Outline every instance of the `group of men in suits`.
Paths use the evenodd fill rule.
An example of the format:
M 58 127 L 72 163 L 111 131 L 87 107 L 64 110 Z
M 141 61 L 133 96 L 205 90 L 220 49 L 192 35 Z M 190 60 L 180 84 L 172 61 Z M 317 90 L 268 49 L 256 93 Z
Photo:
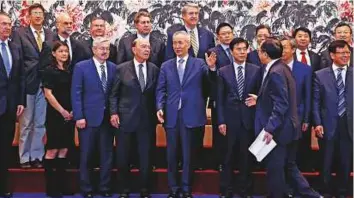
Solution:
M 41 87 L 41 71 L 50 63 L 48 55 L 52 41 L 59 40 L 68 43 L 73 77 L 71 93 L 74 119 L 79 132 L 80 150 L 80 188 L 84 197 L 93 197 L 94 188 L 91 179 L 91 170 L 94 166 L 94 153 L 97 143 L 100 156 L 100 180 L 98 190 L 105 197 L 111 196 L 110 173 L 112 166 L 113 138 L 116 138 L 116 159 L 119 170 L 118 177 L 121 198 L 128 198 L 130 193 L 129 170 L 132 149 L 138 152 L 141 175 L 140 194 L 142 198 L 149 198 L 149 181 L 152 162 L 151 157 L 155 143 L 157 121 L 163 124 L 166 132 L 167 144 L 168 184 L 170 189 L 169 198 L 176 198 L 181 193 L 184 198 L 192 197 L 192 175 L 194 162 L 203 145 L 204 127 L 206 123 L 206 98 L 210 97 L 212 113 L 214 155 L 217 162 L 216 166 L 221 172 L 220 192 L 222 197 L 232 197 L 232 174 L 235 150 L 239 150 L 240 172 L 240 194 L 244 197 L 250 197 L 252 193 L 251 169 L 253 161 L 248 152 L 249 145 L 261 131 L 265 132 L 264 141 L 269 143 L 273 138 L 278 144 L 266 158 L 268 188 L 270 197 L 281 197 L 295 193 L 308 197 L 320 197 L 302 176 L 296 164 L 297 148 L 304 140 L 312 126 L 320 140 L 320 147 L 324 160 L 322 174 L 324 186 L 329 186 L 331 166 L 333 155 L 339 149 L 341 163 L 339 195 L 344 196 L 349 176 L 352 141 L 352 64 L 351 29 L 349 25 L 341 23 L 335 28 L 335 40 L 320 56 L 308 49 L 311 39 L 311 32 L 306 28 L 295 29 L 294 38 L 284 37 L 279 40 L 272 38 L 270 28 L 264 24 L 256 28 L 257 49 L 249 53 L 249 43 L 241 38 L 234 38 L 233 27 L 227 23 L 220 23 L 216 30 L 219 44 L 215 46 L 214 37 L 210 31 L 197 26 L 199 19 L 199 6 L 188 2 L 182 9 L 183 26 L 179 29 L 168 32 L 167 46 L 152 34 L 151 16 L 145 11 L 139 11 L 133 19 L 137 32 L 121 39 L 117 48 L 105 38 L 105 19 L 93 17 L 90 24 L 90 39 L 83 43 L 71 38 L 73 21 L 67 13 L 61 13 L 57 19 L 57 35 L 43 27 L 45 9 L 39 4 L 32 4 L 29 9 L 30 26 L 18 28 L 11 36 L 11 18 L 5 13 L 0 13 L 1 66 L 0 71 L 0 115 L 1 143 L 0 156 L 7 156 L 10 151 L 16 117 L 20 117 L 20 144 L 19 149 L 21 168 L 40 167 L 44 151 L 43 141 L 46 104 Z M 6 181 L 8 164 L 1 163 L 0 175 L 5 177 L 0 182 L 0 196 L 11 197 Z M 177 170 L 180 146 L 183 165 L 181 185 L 177 183 Z

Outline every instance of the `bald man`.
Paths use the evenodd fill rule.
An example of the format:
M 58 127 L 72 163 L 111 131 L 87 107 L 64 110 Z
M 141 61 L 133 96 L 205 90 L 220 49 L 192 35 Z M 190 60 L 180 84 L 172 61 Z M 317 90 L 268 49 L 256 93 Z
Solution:
M 148 39 L 138 38 L 132 42 L 132 51 L 134 55 L 133 60 L 118 65 L 116 80 L 113 86 L 109 100 L 110 104 L 111 124 L 116 128 L 115 137 L 119 142 L 116 148 L 116 156 L 119 172 L 118 178 L 120 190 L 120 197 L 125 198 L 129 197 L 130 190 L 129 181 L 130 176 L 129 163 L 131 146 L 136 146 L 138 151 L 140 167 L 140 192 L 141 198 L 146 198 L 150 197 L 148 188 L 150 169 L 150 158 L 152 138 L 155 138 L 154 134 L 156 129 L 157 119 L 155 115 L 155 91 L 159 72 L 159 68 L 154 64 L 148 61 L 151 51 L 151 46 Z M 131 140 L 134 138 L 137 144 L 131 145 Z

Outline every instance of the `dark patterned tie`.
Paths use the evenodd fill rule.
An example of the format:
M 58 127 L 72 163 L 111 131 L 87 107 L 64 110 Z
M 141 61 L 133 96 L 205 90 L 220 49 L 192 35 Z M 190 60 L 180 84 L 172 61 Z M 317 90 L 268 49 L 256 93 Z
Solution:
M 242 101 L 244 86 L 244 78 L 242 68 L 243 68 L 242 66 L 238 66 L 238 74 L 237 78 L 238 90 L 239 96 Z
M 11 69 L 10 60 L 9 55 L 6 48 L 6 43 L 2 42 L 1 45 L 1 50 L 3 62 L 4 63 L 7 75 L 9 77 Z
M 337 71 L 337 76 L 336 80 L 338 92 L 338 114 L 340 117 L 343 116 L 346 110 L 345 103 L 345 88 L 342 76 L 342 72 L 344 68 L 338 68 Z
M 100 65 L 101 71 L 101 81 L 102 87 L 104 91 L 105 92 L 106 92 L 107 86 L 107 78 L 105 70 L 105 66 L 104 65 Z
M 145 87 L 145 83 L 144 74 L 142 68 L 143 68 L 143 64 L 139 64 L 139 82 L 142 92 L 144 91 Z
M 228 57 L 230 61 L 230 65 L 231 64 L 233 63 L 233 59 L 230 48 L 228 48 L 225 50 Z

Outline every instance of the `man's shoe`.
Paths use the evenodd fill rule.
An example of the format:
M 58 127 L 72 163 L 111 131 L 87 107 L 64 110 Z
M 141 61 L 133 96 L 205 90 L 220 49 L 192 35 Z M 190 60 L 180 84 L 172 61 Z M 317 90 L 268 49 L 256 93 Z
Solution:
M 12 198 L 13 196 L 14 195 L 10 192 L 6 192 L 4 193 L 0 193 L 0 197 L 7 198 Z
M 31 166 L 30 162 L 24 162 L 26 163 L 21 163 L 20 166 L 22 169 L 27 169 L 31 168 Z
M 176 192 L 170 192 L 167 197 L 168 198 L 179 198 L 178 193 Z
M 193 197 L 192 193 L 188 192 L 183 192 L 183 198 L 193 198 Z
M 100 195 L 103 197 L 110 197 L 113 195 L 109 192 L 107 191 L 104 191 L 100 192 Z
M 144 189 L 145 190 L 141 190 L 140 195 L 141 198 L 151 198 L 151 196 L 148 191 Z
M 35 168 L 43 168 L 42 162 L 38 159 L 34 159 L 36 160 L 32 161 L 32 166 Z
M 94 196 L 92 192 L 88 192 L 90 193 L 84 193 L 83 196 L 85 198 L 93 198 Z

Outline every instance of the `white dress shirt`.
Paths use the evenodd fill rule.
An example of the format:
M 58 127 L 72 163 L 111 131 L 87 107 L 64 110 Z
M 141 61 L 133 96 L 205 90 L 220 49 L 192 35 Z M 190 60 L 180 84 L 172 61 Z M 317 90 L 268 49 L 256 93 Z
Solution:
M 137 38 L 141 38 L 144 39 L 149 40 L 150 34 L 144 35 L 140 35 L 142 34 L 137 33 Z
M 273 60 L 267 64 L 265 68 L 265 73 L 264 71 L 263 76 L 262 85 L 263 83 L 263 82 L 268 73 L 271 66 L 278 60 L 280 59 L 275 59 Z
M 302 51 L 298 49 L 297 48 L 295 52 L 297 60 L 298 60 L 300 63 L 302 59 L 302 55 L 301 53 Z M 309 51 L 307 50 L 303 51 L 305 52 L 305 56 L 307 63 L 307 65 L 311 66 L 311 60 L 309 55 Z
M 43 28 L 39 31 L 41 31 L 40 36 L 41 34 L 41 38 L 43 42 L 45 41 L 45 37 L 44 28 L 42 27 Z M 37 30 L 31 26 L 30 25 L 30 29 L 31 29 L 33 34 L 35 38 L 36 40 L 37 38 L 37 33 L 36 32 Z
M 72 49 L 71 44 L 70 37 L 69 37 L 66 39 L 62 37 L 63 36 L 58 35 L 58 36 L 60 40 L 60 41 L 64 42 L 66 40 L 67 42 L 67 44 L 69 48 L 70 60 L 72 60 Z
M 346 79 L 347 66 L 341 67 L 339 67 L 333 63 L 332 65 L 332 69 L 335 75 L 335 79 L 337 80 L 337 76 L 339 71 L 336 69 L 341 68 L 343 68 L 342 72 L 341 70 L 341 75 L 343 80 L 343 84 L 345 85 Z
M 139 63 L 135 58 L 133 60 L 134 64 L 135 68 L 134 66 L 138 79 L 139 77 L 139 65 L 142 64 L 143 64 L 142 70 L 143 72 L 145 85 L 146 85 L 147 79 L 147 65 L 145 60 L 143 63 Z
M 108 82 L 108 78 L 107 67 L 106 60 L 103 64 L 99 63 L 99 61 L 94 57 L 93 56 L 94 63 L 96 67 L 96 69 L 99 75 L 100 81 L 102 77 L 101 69 L 101 65 L 104 65 L 106 77 L 106 78 Z
M 178 68 L 179 62 L 179 60 L 182 59 L 185 61 L 182 63 L 182 67 L 185 72 L 186 64 L 186 63 L 188 59 L 189 55 L 188 54 L 184 57 L 177 57 L 176 61 L 178 61 L 176 63 Z
M 238 71 L 239 73 L 238 68 L 240 66 L 242 66 L 242 69 L 243 79 L 245 79 L 245 62 L 241 63 L 243 64 L 239 64 L 235 62 L 233 63 L 235 72 L 236 80 L 237 82 L 238 78 Z
M 287 64 L 292 72 L 293 69 L 293 66 L 294 60 L 291 61 L 291 62 Z
M 5 43 L 7 52 L 8 54 L 10 66 L 11 69 L 12 67 L 12 56 L 9 46 L 8 39 L 7 39 L 4 41 L 0 40 L 0 47 L 2 47 L 1 44 L 3 41 Z M 2 52 L 1 48 L 0 50 L 1 56 L 3 55 Z

